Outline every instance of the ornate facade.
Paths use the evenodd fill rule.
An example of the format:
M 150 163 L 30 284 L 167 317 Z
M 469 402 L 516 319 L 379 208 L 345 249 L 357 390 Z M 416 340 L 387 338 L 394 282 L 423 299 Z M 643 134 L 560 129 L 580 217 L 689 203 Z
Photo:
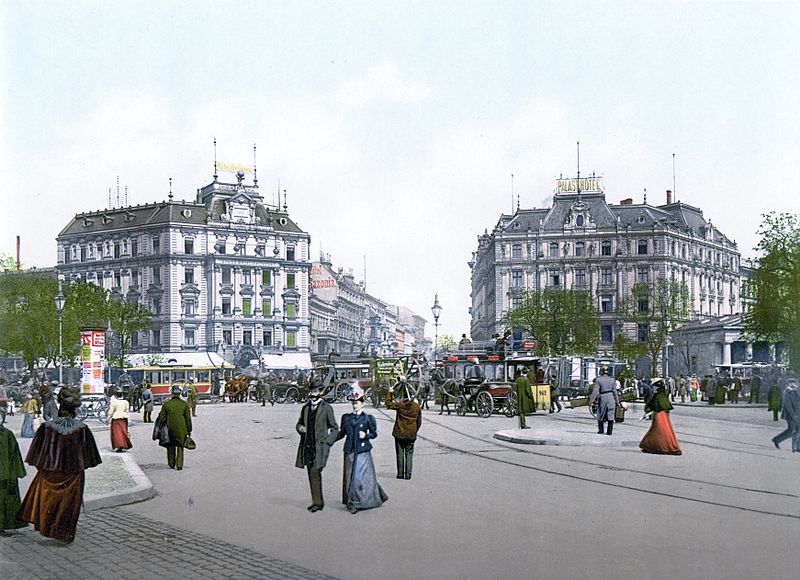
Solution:
M 485 340 L 502 331 L 502 318 L 507 311 L 521 303 L 524 291 L 551 287 L 589 291 L 599 313 L 601 350 L 609 350 L 616 334 L 622 332 L 633 338 L 637 337 L 635 325 L 624 324 L 616 313 L 619 301 L 628 296 L 635 283 L 669 279 L 684 283 L 689 290 L 694 317 L 731 315 L 741 312 L 740 287 L 740 254 L 735 243 L 717 229 L 699 208 L 673 200 L 668 190 L 665 205 L 635 204 L 630 198 L 615 204 L 608 203 L 598 178 L 581 180 L 559 180 L 551 208 L 518 209 L 513 215 L 501 215 L 493 230 L 478 237 L 478 247 L 469 263 L 471 270 L 471 332 L 474 340 Z M 580 181 L 579 187 L 570 186 Z
M 133 338 L 132 352 L 173 352 L 183 350 L 217 350 L 223 345 L 233 350 L 246 346 L 257 347 L 262 353 L 293 353 L 291 365 L 302 365 L 308 360 L 310 319 L 308 295 L 310 236 L 291 220 L 286 206 L 266 204 L 256 184 L 244 185 L 244 172 L 237 173 L 238 183 L 222 183 L 217 180 L 198 190 L 195 202 L 175 201 L 170 193 L 169 201 L 77 214 L 58 236 L 57 271 L 68 279 L 80 278 L 103 287 L 118 297 L 143 304 L 153 315 L 151 330 Z

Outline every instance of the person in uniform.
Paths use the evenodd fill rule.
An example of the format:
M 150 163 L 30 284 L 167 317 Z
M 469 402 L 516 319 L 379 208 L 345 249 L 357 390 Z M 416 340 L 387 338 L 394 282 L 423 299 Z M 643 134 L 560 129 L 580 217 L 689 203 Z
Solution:
M 152 422 L 152 412 L 154 408 L 154 400 L 150 383 L 146 381 L 143 385 L 142 396 L 143 423 L 148 423 Z
M 182 470 L 184 463 L 184 448 L 187 437 L 191 435 L 192 428 L 191 413 L 188 404 L 180 397 L 182 388 L 178 385 L 173 385 L 171 389 L 171 398 L 164 403 L 156 420 L 157 430 L 163 423 L 167 425 L 169 436 L 163 445 L 167 450 L 167 461 L 170 469 Z
M 641 441 L 639 445 L 642 451 L 648 453 L 678 455 L 682 454 L 674 433 L 669 417 L 669 411 L 673 409 L 664 385 L 664 378 L 654 378 L 651 382 L 656 388 L 656 392 L 647 405 L 645 410 L 652 412 L 652 420 L 650 428 Z
M 535 411 L 535 405 L 531 391 L 530 381 L 526 375 L 528 371 L 527 367 L 523 367 L 521 372 L 515 381 L 515 391 L 517 398 L 517 412 L 520 429 L 529 429 L 530 427 L 526 425 L 525 415 Z
M 21 504 L 18 480 L 25 477 L 26 473 L 18 444 L 13 432 L 5 427 L 6 411 L 0 408 L 0 536 L 4 535 L 4 530 L 21 528 L 27 526 L 27 522 L 17 517 Z
M 20 519 L 33 524 L 35 529 L 44 536 L 70 544 L 74 539 L 84 491 L 85 470 L 99 465 L 102 461 L 92 433 L 88 426 L 76 418 L 76 410 L 81 404 L 79 389 L 66 387 L 58 392 L 59 416 L 55 419 L 45 423 L 38 429 L 26 456 L 26 462 L 38 470 L 22 502 L 18 515 Z
M 781 410 L 781 417 L 787 422 L 787 428 L 771 440 L 776 448 L 780 448 L 780 442 L 791 437 L 792 443 L 792 452 L 800 453 L 800 434 L 798 430 L 800 427 L 800 393 L 796 379 L 790 379 L 782 395 Z
M 387 393 L 385 399 L 386 408 L 397 412 L 392 434 L 395 440 L 395 447 L 398 479 L 411 479 L 412 473 L 414 447 L 418 431 L 422 422 L 422 409 L 416 400 L 403 399 L 399 401 L 394 401 L 391 388 Z M 405 377 L 398 377 L 398 382 L 405 379 Z
M 360 387 L 354 386 L 348 398 L 352 405 L 353 412 L 342 415 L 339 433 L 330 437 L 331 442 L 344 438 L 343 485 L 342 502 L 353 515 L 361 510 L 379 507 L 389 499 L 377 481 L 374 465 L 371 454 L 372 445 L 370 440 L 377 437 L 377 425 L 374 417 L 364 412 L 364 394 Z
M 604 434 L 604 423 L 608 422 L 605 434 L 612 435 L 616 408 L 620 403 L 615 379 L 607 375 L 609 369 L 605 364 L 600 367 L 600 374 L 595 381 L 596 385 L 598 434 Z
M 329 456 L 331 443 L 329 438 L 338 432 L 338 428 L 331 405 L 322 399 L 323 389 L 322 379 L 316 377 L 312 381 L 307 402 L 303 407 L 295 429 L 300 436 L 300 440 L 297 452 L 295 466 L 307 470 L 312 499 L 312 503 L 307 509 L 312 513 L 322 510 L 324 506 L 324 499 L 322 481 L 322 472 L 327 462 Z

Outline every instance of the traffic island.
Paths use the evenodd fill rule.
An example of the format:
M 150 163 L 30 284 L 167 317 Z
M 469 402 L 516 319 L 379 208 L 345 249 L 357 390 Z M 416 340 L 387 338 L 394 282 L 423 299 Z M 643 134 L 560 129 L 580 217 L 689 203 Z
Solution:
M 541 427 L 537 426 L 530 429 L 511 429 L 494 432 L 493 437 L 498 440 L 525 445 L 577 446 L 627 447 L 639 445 L 639 439 L 631 440 L 623 435 L 615 433 L 611 436 L 601 435 L 587 428 L 564 428 L 555 429 L 548 426 Z
M 87 509 L 98 509 L 135 503 L 152 498 L 156 493 L 155 488 L 136 462 L 133 456 L 123 453 L 101 453 L 102 463 L 94 468 L 86 470 L 86 481 L 84 503 Z

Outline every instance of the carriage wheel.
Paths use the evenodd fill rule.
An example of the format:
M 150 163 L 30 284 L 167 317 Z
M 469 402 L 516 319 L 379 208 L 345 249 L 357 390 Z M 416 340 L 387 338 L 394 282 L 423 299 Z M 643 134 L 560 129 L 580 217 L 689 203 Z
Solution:
M 77 418 L 81 421 L 85 421 L 85 420 L 88 416 L 89 412 L 85 405 L 80 405 L 76 410 L 76 414 Z
M 273 387 L 273 398 L 276 403 L 282 404 L 286 402 L 286 389 L 281 388 L 276 386 L 277 387 Z
M 294 403 L 298 401 L 299 397 L 299 389 L 293 386 L 288 388 L 287 388 L 285 392 L 284 401 L 288 403 Z
M 422 367 L 419 361 L 415 357 L 407 356 L 402 356 L 394 363 L 392 372 L 395 377 L 402 374 L 406 377 L 407 386 L 399 390 L 396 395 L 410 399 L 418 398 L 422 382 Z
M 465 416 L 467 413 L 467 402 L 466 398 L 461 394 L 456 400 L 455 404 L 456 414 L 459 416 Z
M 488 417 L 492 414 L 494 407 L 493 397 L 487 391 L 482 391 L 477 394 L 475 402 L 475 410 L 478 415 L 484 418 Z
M 513 417 L 517 412 L 517 396 L 516 391 L 510 390 L 506 396 L 504 409 L 504 413 L 506 417 Z
M 334 398 L 336 402 L 345 402 L 348 395 L 351 389 L 349 384 L 344 382 L 337 385 L 334 390 Z

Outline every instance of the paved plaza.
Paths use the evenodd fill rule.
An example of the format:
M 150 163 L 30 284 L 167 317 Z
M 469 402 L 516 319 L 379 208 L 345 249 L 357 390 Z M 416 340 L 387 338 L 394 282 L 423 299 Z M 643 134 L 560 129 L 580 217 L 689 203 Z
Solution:
M 300 578 L 638 578 L 789 578 L 800 568 L 800 557 L 792 542 L 800 530 L 800 455 L 774 448 L 769 438 L 783 428 L 763 407 L 678 405 L 671 415 L 683 456 L 657 456 L 640 453 L 637 444 L 649 426 L 635 407 L 611 437 L 596 435 L 596 423 L 584 407 L 528 417 L 529 431 L 516 430 L 516 418 L 439 415 L 438 409 L 426 411 L 415 453 L 414 476 L 410 481 L 396 480 L 390 411 L 366 408 L 377 417 L 379 434 L 373 452 L 378 478 L 390 498 L 384 507 L 351 515 L 341 504 L 341 442 L 335 446 L 323 475 L 327 508 L 313 515 L 304 508 L 311 502 L 305 472 L 293 467 L 298 438 L 294 429 L 300 405 L 261 406 L 250 403 L 200 405 L 193 434 L 199 449 L 188 453 L 184 471 L 168 470 L 164 451 L 150 440 L 151 427 L 134 415 L 131 427 L 134 449 L 123 455 L 105 455 L 108 466 L 87 472 L 87 512 L 81 515 L 75 544 L 60 547 L 28 530 L 0 538 L 0 576 L 26 578 L 227 577 Z M 120 507 L 99 508 L 109 495 L 135 502 L 133 490 L 155 497 Z M 528 445 L 497 439 L 498 433 L 538 438 L 550 443 Z M 108 429 L 92 422 L 101 451 L 109 454 Z M 153 490 L 125 475 L 133 462 L 140 468 Z M 339 404 L 334 405 L 337 418 L 349 408 Z M 18 431 L 20 418 L 13 417 L 8 426 Z M 34 474 L 31 468 L 22 492 Z

